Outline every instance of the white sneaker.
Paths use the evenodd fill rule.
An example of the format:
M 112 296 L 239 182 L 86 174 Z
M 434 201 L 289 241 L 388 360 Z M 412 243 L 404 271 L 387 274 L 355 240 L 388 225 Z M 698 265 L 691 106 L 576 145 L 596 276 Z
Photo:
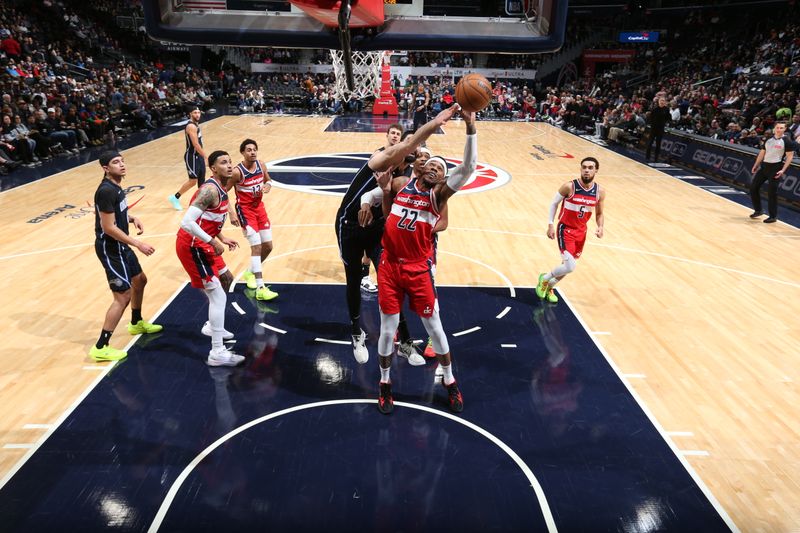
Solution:
M 207 320 L 200 331 L 203 335 L 211 337 L 212 336 L 212 332 L 210 324 Z M 223 340 L 230 340 L 234 338 L 234 334 L 226 330 L 223 330 Z
M 397 354 L 402 357 L 408 359 L 410 365 L 415 366 L 422 366 L 426 364 L 424 357 L 419 354 L 415 348 L 412 341 L 411 340 L 399 344 Z
M 208 366 L 216 367 L 219 366 L 237 366 L 245 360 L 245 357 L 237 354 L 231 351 L 228 348 L 224 347 L 221 349 L 215 350 L 213 349 L 210 351 L 206 362 Z
M 369 353 L 365 345 L 366 334 L 362 329 L 360 335 L 352 335 L 353 352 L 355 359 L 359 364 L 363 364 L 367 362 L 369 358 Z
M 369 276 L 364 276 L 361 281 L 360 284 L 361 289 L 365 291 L 370 293 L 374 293 L 378 292 L 378 288 L 377 284 L 372 281 Z

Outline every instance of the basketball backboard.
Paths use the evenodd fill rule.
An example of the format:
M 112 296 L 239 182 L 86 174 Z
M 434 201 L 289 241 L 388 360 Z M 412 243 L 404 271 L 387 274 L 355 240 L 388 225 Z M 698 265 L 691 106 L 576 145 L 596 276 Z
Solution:
M 352 29 L 351 50 L 369 51 L 388 50 L 508 53 L 539 53 L 555 51 L 563 44 L 567 11 L 567 0 L 385 0 L 383 25 L 376 28 Z M 287 0 L 142 0 L 148 34 L 156 40 L 201 45 L 264 46 L 272 47 L 340 49 L 340 43 L 336 29 L 328 27 L 295 7 Z M 351 0 L 356 7 L 358 0 Z

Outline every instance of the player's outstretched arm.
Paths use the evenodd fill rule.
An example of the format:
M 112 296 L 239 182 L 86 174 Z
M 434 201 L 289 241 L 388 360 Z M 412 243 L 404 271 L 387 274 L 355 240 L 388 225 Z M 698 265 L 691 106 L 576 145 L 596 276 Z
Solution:
M 413 152 L 441 126 L 451 119 L 455 112 L 459 109 L 457 105 L 454 105 L 449 108 L 439 113 L 435 118 L 424 125 L 415 133 L 404 140 L 382 151 L 374 153 L 368 163 L 369 167 L 376 172 L 383 172 L 400 164 L 407 155 Z
M 463 158 L 463 162 L 452 169 L 448 174 L 446 183 L 439 192 L 439 206 L 441 209 L 448 199 L 465 185 L 469 178 L 475 171 L 477 167 L 477 142 L 476 117 L 474 112 L 461 112 L 466 126 L 466 139 Z

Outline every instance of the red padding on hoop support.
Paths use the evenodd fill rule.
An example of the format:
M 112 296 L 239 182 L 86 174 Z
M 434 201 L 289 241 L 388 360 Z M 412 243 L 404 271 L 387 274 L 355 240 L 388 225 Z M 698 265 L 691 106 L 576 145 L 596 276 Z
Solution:
M 351 4 L 351 16 L 349 24 L 350 28 L 360 28 L 381 26 L 384 22 L 384 0 L 354 0 Z M 341 2 L 337 0 L 288 0 L 292 4 L 328 27 L 338 28 L 338 18 Z

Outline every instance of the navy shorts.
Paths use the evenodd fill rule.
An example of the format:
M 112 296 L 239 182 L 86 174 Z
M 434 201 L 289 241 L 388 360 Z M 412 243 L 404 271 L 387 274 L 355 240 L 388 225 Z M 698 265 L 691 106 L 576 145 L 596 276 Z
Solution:
M 205 182 L 206 166 L 204 158 L 198 155 L 191 156 L 186 154 L 185 161 L 189 179 L 197 179 L 197 187 L 199 187 Z
M 142 269 L 135 253 L 126 245 L 112 239 L 108 240 L 104 239 L 96 239 L 95 248 L 98 257 L 105 270 L 110 290 L 114 292 L 123 292 L 131 289 L 131 280 L 136 276 L 142 273 Z

